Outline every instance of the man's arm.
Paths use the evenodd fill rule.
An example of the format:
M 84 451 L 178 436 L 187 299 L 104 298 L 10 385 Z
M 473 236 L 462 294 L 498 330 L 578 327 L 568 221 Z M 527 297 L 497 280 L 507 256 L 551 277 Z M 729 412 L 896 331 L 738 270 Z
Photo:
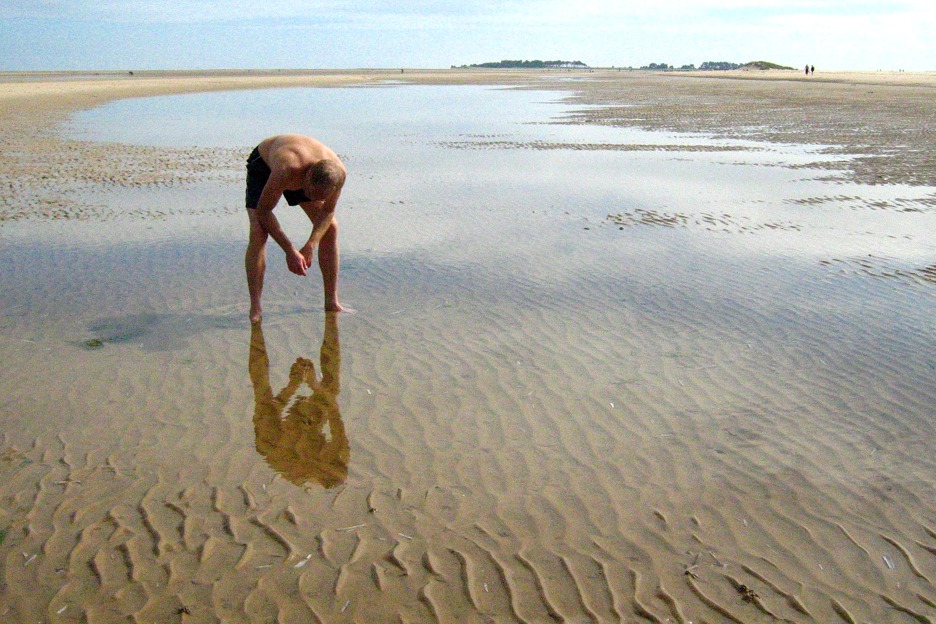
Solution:
M 283 193 L 284 185 L 282 175 L 273 170 L 262 192 L 255 210 L 258 223 L 269 234 L 285 253 L 288 269 L 298 275 L 305 275 L 309 264 L 303 256 L 293 245 L 275 217 L 273 210 Z
M 341 190 L 338 189 L 327 199 L 323 201 L 320 207 L 314 207 L 306 212 L 313 224 L 313 229 L 307 242 L 300 251 L 306 260 L 308 265 L 311 265 L 312 258 L 314 254 L 315 249 L 325 234 L 334 222 L 334 216 Z

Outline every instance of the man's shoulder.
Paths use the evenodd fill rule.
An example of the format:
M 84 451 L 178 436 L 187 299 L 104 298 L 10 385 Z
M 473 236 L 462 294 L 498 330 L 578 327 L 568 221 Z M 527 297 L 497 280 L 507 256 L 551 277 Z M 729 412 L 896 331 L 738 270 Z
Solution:
M 290 143 L 283 143 L 281 144 L 272 144 L 268 152 L 266 159 L 272 170 L 296 170 L 305 168 L 315 160 L 310 150 L 301 145 Z
M 308 136 L 295 134 L 285 134 L 268 138 L 261 143 L 260 152 L 272 170 L 299 170 L 304 169 L 315 163 L 325 159 L 337 161 L 344 170 L 344 165 L 334 151 L 319 141 Z

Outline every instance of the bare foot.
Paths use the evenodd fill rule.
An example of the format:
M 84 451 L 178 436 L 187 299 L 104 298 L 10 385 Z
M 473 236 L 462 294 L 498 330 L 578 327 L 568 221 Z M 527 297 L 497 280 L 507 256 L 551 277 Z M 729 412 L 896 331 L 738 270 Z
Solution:
M 348 314 L 352 314 L 356 313 L 356 310 L 342 306 L 340 303 L 336 302 L 332 304 L 326 303 L 325 308 L 325 312 L 343 312 Z
M 262 318 L 262 311 L 259 307 L 256 309 L 251 308 L 249 317 L 251 324 L 255 324 L 261 322 Z

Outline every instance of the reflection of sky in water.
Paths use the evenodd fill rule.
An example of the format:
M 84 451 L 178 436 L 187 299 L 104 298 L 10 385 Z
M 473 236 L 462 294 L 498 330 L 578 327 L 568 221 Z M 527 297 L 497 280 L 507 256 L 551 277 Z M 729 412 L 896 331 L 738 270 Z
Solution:
M 470 87 L 411 87 L 253 91 L 176 96 L 122 101 L 76 115 L 70 127 L 73 137 L 171 146 L 232 147 L 246 151 L 262 137 L 281 131 L 305 132 L 323 139 L 344 155 L 352 172 L 339 211 L 342 228 L 342 298 L 382 335 L 419 317 L 453 317 L 437 331 L 458 333 L 482 309 L 509 320 L 513 312 L 569 314 L 568 333 L 603 331 L 610 343 L 635 311 L 666 310 L 705 336 L 733 330 L 742 310 L 769 321 L 769 329 L 798 326 L 800 313 L 812 313 L 817 328 L 860 322 L 864 328 L 867 302 L 880 301 L 879 309 L 900 313 L 906 326 L 925 326 L 932 305 L 920 305 L 919 289 L 893 294 L 894 281 L 834 279 L 840 268 L 856 271 L 855 259 L 876 256 L 868 273 L 888 273 L 896 264 L 918 269 L 934 264 L 934 210 L 919 200 L 934 190 L 891 186 L 867 187 L 821 180 L 829 171 L 789 167 L 826 158 L 811 147 L 751 144 L 752 151 L 629 151 L 485 147 L 483 141 L 713 145 L 707 137 L 546 123 L 570 110 L 555 93 Z M 98 339 L 100 350 L 79 350 L 82 357 L 111 357 L 130 344 L 152 361 L 192 350 L 199 340 L 246 321 L 243 255 L 245 232 L 241 181 L 162 188 L 127 189 L 94 200 L 133 205 L 137 215 L 166 206 L 193 206 L 164 218 L 77 222 L 25 222 L 5 225 L 0 285 L 7 296 L 0 311 L 0 346 L 32 349 L 39 342 L 81 346 Z M 264 297 L 267 327 L 279 320 L 290 326 L 321 306 L 317 275 L 302 283 L 288 274 L 279 249 L 272 248 Z M 276 211 L 288 234 L 296 238 L 310 230 L 302 213 L 284 207 Z M 276 362 L 312 356 L 321 338 L 315 339 L 272 359 Z M 620 227 L 606 216 L 629 214 L 635 221 Z M 878 316 L 878 325 L 887 329 L 891 316 Z M 747 328 L 756 335 L 764 325 L 758 320 Z M 656 216 L 656 222 L 639 221 L 641 213 Z M 547 376 L 544 385 L 570 383 Z M 708 311 L 701 322 L 692 317 L 696 310 Z M 592 322 L 595 315 L 605 315 L 607 325 Z M 511 331 L 511 322 L 502 322 L 497 331 Z M 711 228 L 704 219 L 718 217 Z
M 264 137 L 283 132 L 298 132 L 321 138 L 340 153 L 360 152 L 366 147 L 380 146 L 383 150 L 395 148 L 393 144 L 407 137 L 430 141 L 456 138 L 464 134 L 516 133 L 536 110 L 530 106 L 553 99 L 553 95 L 535 91 L 500 90 L 477 87 L 438 87 L 408 86 L 401 88 L 345 88 L 319 89 L 307 88 L 243 91 L 169 96 L 121 101 L 78 114 L 73 121 L 74 130 L 84 136 L 99 140 L 172 146 L 239 147 L 255 144 Z M 549 114 L 549 107 L 543 104 L 541 121 Z M 137 120 L 133 127 L 128 127 L 127 118 Z
M 570 113 L 585 107 L 562 103 L 562 93 L 474 86 L 407 86 L 360 88 L 254 90 L 170 96 L 120 101 L 76 115 L 68 128 L 74 137 L 165 146 L 235 147 L 247 150 L 265 136 L 283 132 L 301 132 L 321 139 L 339 152 L 353 171 L 342 204 L 380 216 L 385 232 L 357 228 L 360 246 L 367 251 L 397 251 L 432 246 L 440 249 L 462 241 L 473 229 L 488 230 L 492 214 L 515 216 L 535 211 L 602 222 L 609 215 L 647 211 L 685 221 L 690 232 L 697 220 L 730 214 L 732 225 L 722 232 L 701 231 L 693 242 L 718 251 L 775 253 L 822 257 L 874 252 L 909 260 L 933 256 L 933 245 L 919 234 L 934 227 L 933 211 L 918 202 L 933 190 L 895 186 L 867 187 L 821 180 L 829 171 L 793 167 L 844 159 L 821 153 L 821 146 L 782 145 L 626 128 L 562 123 Z M 536 149 L 538 144 L 645 146 L 637 151 L 606 149 Z M 659 236 L 659 228 L 637 227 L 627 233 L 631 241 Z M 900 211 L 920 204 L 921 212 Z M 158 201 L 157 192 L 140 201 Z M 517 236 L 526 224 L 518 225 L 512 235 Z
M 568 114 L 589 107 L 562 103 L 562 93 L 472 86 L 409 86 L 376 88 L 304 88 L 218 92 L 123 100 L 76 114 L 69 127 L 74 135 L 95 140 L 177 147 L 241 147 L 255 144 L 258 140 L 277 133 L 297 132 L 319 137 L 341 152 L 357 152 L 375 144 L 392 151 L 398 141 L 440 142 L 505 141 L 674 145 L 731 145 L 765 149 L 766 145 L 737 140 L 713 139 L 703 134 L 681 134 L 592 125 L 548 123 L 565 120 Z

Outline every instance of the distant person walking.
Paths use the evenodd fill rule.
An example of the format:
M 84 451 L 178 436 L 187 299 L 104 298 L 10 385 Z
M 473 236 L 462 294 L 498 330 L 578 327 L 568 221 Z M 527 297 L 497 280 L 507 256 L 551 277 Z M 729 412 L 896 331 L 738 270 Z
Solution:
M 810 73 L 810 66 L 807 64 L 805 67 L 805 74 L 808 76 Z
M 245 263 L 250 301 L 250 322 L 260 322 L 262 315 L 261 299 L 266 263 L 266 242 L 270 236 L 284 251 L 288 268 L 294 275 L 305 276 L 318 247 L 318 262 L 323 277 L 325 311 L 338 312 L 346 310 L 338 301 L 339 250 L 338 245 L 338 224 L 333 215 L 346 177 L 346 169 L 336 154 L 317 140 L 298 134 L 283 134 L 264 139 L 253 151 L 247 160 L 246 203 L 250 229 Z M 312 222 L 313 228 L 308 240 L 299 250 L 294 246 L 281 227 L 273 211 L 282 196 L 290 206 L 299 205 Z
M 810 74 L 814 74 L 815 70 L 815 68 L 814 66 L 810 66 Z

